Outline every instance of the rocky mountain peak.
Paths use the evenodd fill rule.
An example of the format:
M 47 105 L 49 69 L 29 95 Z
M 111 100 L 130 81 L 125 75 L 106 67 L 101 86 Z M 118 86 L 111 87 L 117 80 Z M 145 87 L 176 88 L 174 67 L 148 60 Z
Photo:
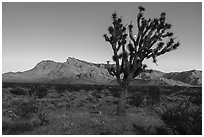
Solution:
M 68 57 L 67 59 L 67 63 L 72 62 L 76 62 L 78 60 L 72 57 Z
M 68 57 L 67 61 L 65 62 L 69 65 L 72 65 L 80 67 L 91 67 L 96 66 L 92 63 L 91 63 L 81 60 L 71 57 Z
M 45 83 L 50 83 L 67 84 L 72 83 L 72 84 L 76 83 L 80 84 L 87 83 L 92 84 L 90 83 L 97 84 L 95 83 L 102 84 L 112 84 L 117 83 L 114 77 L 110 76 L 105 66 L 104 68 L 105 64 L 97 64 L 88 62 L 71 57 L 68 57 L 66 61 L 62 63 L 49 60 L 44 60 L 40 62 L 32 69 L 27 71 L 15 73 L 11 72 L 3 74 L 2 82 L 21 82 L 40 83 L 38 82 Z M 172 85 L 187 86 L 191 85 L 198 86 L 202 86 L 202 71 L 193 70 L 189 71 L 179 72 L 166 73 L 154 70 L 150 73 L 149 71 L 141 73 L 135 80 L 137 81 L 140 80 L 146 81 L 146 85 Z
M 53 60 L 43 60 L 40 62 L 35 66 L 40 65 L 47 65 L 55 63 Z
M 40 62 L 31 70 L 37 73 L 38 74 L 48 74 L 54 70 L 55 70 L 61 66 L 62 66 L 62 63 L 55 62 L 51 60 L 44 60 Z

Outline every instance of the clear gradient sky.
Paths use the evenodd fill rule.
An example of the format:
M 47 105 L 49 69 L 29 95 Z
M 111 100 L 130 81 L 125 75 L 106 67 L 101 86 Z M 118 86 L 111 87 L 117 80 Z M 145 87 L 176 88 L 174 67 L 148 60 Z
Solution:
M 126 25 L 132 20 L 135 24 L 138 11 L 137 7 L 143 5 L 146 9 L 144 15 L 148 18 L 152 18 L 159 17 L 160 13 L 164 11 L 167 13 L 166 17 L 168 22 L 172 24 L 172 30 L 177 37 L 177 40 L 180 40 L 181 46 L 175 51 L 166 54 L 158 58 L 158 66 L 152 63 L 152 59 L 146 62 L 149 68 L 167 72 L 181 71 L 195 69 L 202 70 L 202 3 L 155 3 L 157 2 L 151 3 L 147 2 L 143 3 L 67 3 L 22 3 L 3 3 L 2 8 L 2 29 L 3 33 L 2 50 L 2 69 L 3 73 L 11 71 L 14 72 L 28 70 L 32 68 L 39 62 L 43 60 L 53 60 L 57 62 L 65 62 L 68 57 L 73 57 L 84 60 L 97 63 L 104 63 L 108 60 L 112 60 L 112 50 L 110 45 L 103 39 L 103 34 L 107 32 L 107 28 L 111 23 L 111 14 L 116 11 L 123 16 L 124 22 Z

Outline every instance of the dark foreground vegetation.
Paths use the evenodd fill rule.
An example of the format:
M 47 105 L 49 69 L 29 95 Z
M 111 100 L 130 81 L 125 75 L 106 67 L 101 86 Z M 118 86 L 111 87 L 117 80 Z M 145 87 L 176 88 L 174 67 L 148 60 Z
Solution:
M 202 134 L 202 87 L 182 87 L 174 86 L 168 87 L 150 86 L 143 87 L 145 86 L 138 87 L 130 86 L 128 90 L 127 103 L 126 107 L 127 111 L 125 116 L 117 116 L 115 111 L 117 106 L 119 86 L 87 85 L 76 85 L 26 84 L 3 83 L 2 98 L 2 134 L 42 134 L 46 135 L 59 134 L 73 134 L 84 135 L 93 134 L 97 135 L 128 134 L 140 134 L 145 135 L 152 134 L 169 135 L 180 134 L 184 135 L 189 134 Z

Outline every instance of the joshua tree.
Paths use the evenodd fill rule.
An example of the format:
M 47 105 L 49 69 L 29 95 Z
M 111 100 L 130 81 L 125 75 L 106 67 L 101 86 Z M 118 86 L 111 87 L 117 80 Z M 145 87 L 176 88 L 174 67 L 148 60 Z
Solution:
M 105 40 L 112 46 L 113 52 L 113 60 L 116 64 L 111 65 L 107 61 L 107 67 L 108 71 L 111 75 L 116 77 L 120 87 L 119 95 L 119 99 L 117 111 L 117 115 L 125 114 L 125 110 L 127 91 L 128 86 L 133 79 L 146 69 L 147 65 L 142 63 L 146 59 L 152 58 L 154 63 L 157 63 L 156 57 L 157 57 L 171 51 L 176 49 L 180 44 L 179 42 L 175 42 L 175 37 L 173 37 L 173 33 L 169 31 L 171 27 L 171 24 L 166 23 L 166 13 L 162 12 L 159 18 L 152 19 L 148 19 L 148 20 L 144 18 L 143 13 L 145 10 L 145 8 L 141 6 L 139 8 L 139 12 L 137 16 L 137 35 L 134 36 L 133 31 L 133 26 L 132 22 L 127 26 L 122 23 L 122 17 L 118 17 L 116 12 L 112 14 L 112 18 L 113 22 L 111 26 L 108 29 L 110 35 L 104 34 Z

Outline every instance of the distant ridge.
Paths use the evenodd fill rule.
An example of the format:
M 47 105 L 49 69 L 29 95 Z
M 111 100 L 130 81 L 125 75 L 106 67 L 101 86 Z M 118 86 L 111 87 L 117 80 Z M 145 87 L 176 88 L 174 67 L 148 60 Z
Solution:
M 2 76 L 2 82 L 23 83 L 41 83 L 64 84 L 106 84 L 108 85 L 113 84 L 117 84 L 115 78 L 111 76 L 105 68 L 105 64 L 97 64 L 73 58 L 74 57 L 69 57 L 66 61 L 62 63 L 49 60 L 44 60 L 40 62 L 33 68 L 27 71 L 21 72 L 15 72 L 17 73 L 12 72 L 4 73 Z M 157 70 L 153 70 L 152 73 L 146 72 L 141 73 L 131 84 L 134 85 L 152 85 L 173 86 L 175 85 L 180 86 L 202 86 L 202 71 L 197 70 L 193 70 L 181 72 L 177 72 L 165 73 Z

